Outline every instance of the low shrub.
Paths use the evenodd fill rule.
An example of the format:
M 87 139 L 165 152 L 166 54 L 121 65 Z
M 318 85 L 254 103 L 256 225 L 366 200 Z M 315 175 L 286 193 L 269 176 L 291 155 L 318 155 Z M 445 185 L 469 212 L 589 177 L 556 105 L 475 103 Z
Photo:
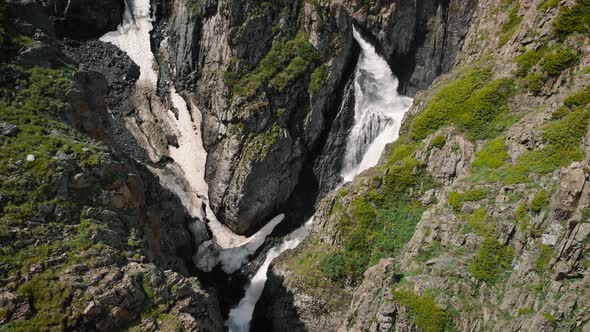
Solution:
M 510 159 L 510 155 L 508 153 L 508 149 L 505 143 L 505 136 L 500 136 L 485 144 L 482 150 L 476 153 L 475 158 L 471 166 L 476 169 L 496 169 L 504 165 L 506 161 Z
M 455 192 L 451 192 L 450 194 L 449 192 L 448 202 L 449 206 L 455 211 L 457 212 L 461 210 L 463 202 L 462 202 L 460 193 Z
M 484 208 L 479 208 L 471 214 L 467 216 L 467 222 L 468 230 L 473 232 L 478 235 L 483 236 L 487 234 L 492 230 L 495 225 L 494 221 Z
M 549 204 L 549 199 L 548 194 L 546 190 L 541 190 L 535 194 L 531 203 L 531 209 L 532 211 L 537 213 L 539 212 Z
M 317 94 L 322 86 L 324 85 L 327 78 L 327 67 L 325 64 L 318 67 L 312 72 L 309 85 L 309 94 L 313 96 Z
M 411 137 L 417 140 L 422 139 L 442 126 L 454 124 L 465 133 L 469 139 L 483 139 L 493 137 L 503 130 L 511 123 L 509 117 L 501 117 L 502 113 L 508 110 L 507 101 L 514 91 L 514 84 L 512 80 L 504 78 L 496 80 L 491 80 L 491 68 L 475 68 L 439 89 L 427 105 L 426 109 L 415 117 L 411 125 Z
M 441 148 L 445 145 L 446 141 L 446 139 L 444 135 L 437 135 L 437 136 L 433 138 L 432 143 L 431 141 L 432 146 L 440 149 Z
M 546 81 L 547 77 L 545 74 L 541 73 L 530 73 L 525 77 L 524 82 L 524 84 L 523 84 L 526 89 L 534 94 L 537 94 L 541 92 L 544 85 Z
M 551 76 L 555 76 L 559 75 L 562 71 L 568 68 L 574 64 L 577 58 L 576 54 L 575 54 L 570 50 L 566 48 L 561 47 L 547 53 L 543 58 L 540 63 L 541 67 L 547 74 Z
M 563 37 L 575 33 L 586 34 L 590 33 L 590 0 L 577 0 L 575 4 L 570 8 L 564 6 L 554 23 L 555 30 L 557 34 Z
M 253 71 L 249 73 L 226 72 L 224 78 L 231 90 L 232 94 L 246 98 L 250 98 L 256 95 L 260 87 L 267 84 L 272 88 L 281 91 L 285 89 L 289 82 L 297 79 L 309 70 L 313 66 L 318 62 L 319 56 L 316 50 L 309 42 L 304 34 L 300 33 L 293 39 L 286 41 L 277 41 Z
M 469 270 L 476 279 L 492 284 L 496 282 L 501 273 L 510 268 L 514 253 L 512 247 L 502 245 L 495 236 L 490 234 L 486 236 L 477 252 L 475 257 L 469 265 Z
M 394 290 L 392 292 L 394 300 L 410 310 L 412 320 L 418 328 L 425 332 L 438 332 L 444 330 L 448 318 L 448 314 L 444 309 L 437 305 L 433 298 L 428 295 L 419 296 L 410 291 L 400 290 Z
M 532 67 L 538 63 L 541 60 L 543 52 L 542 50 L 530 50 L 514 58 L 517 65 L 517 69 L 515 71 L 515 75 L 519 77 L 523 77 L 527 76 Z

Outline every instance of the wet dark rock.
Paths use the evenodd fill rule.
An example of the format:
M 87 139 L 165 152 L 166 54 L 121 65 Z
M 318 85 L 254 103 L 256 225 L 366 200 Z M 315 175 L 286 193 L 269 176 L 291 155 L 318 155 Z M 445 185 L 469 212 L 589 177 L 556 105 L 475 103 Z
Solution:
M 16 136 L 19 132 L 20 130 L 18 126 L 13 124 L 2 122 L 0 122 L 0 128 L 2 135 L 10 137 Z
M 102 0 L 98 1 L 90 0 L 49 0 L 47 6 L 51 16 L 51 22 L 58 38 L 84 39 L 97 38 L 109 31 L 114 31 L 121 22 L 124 9 L 124 0 Z

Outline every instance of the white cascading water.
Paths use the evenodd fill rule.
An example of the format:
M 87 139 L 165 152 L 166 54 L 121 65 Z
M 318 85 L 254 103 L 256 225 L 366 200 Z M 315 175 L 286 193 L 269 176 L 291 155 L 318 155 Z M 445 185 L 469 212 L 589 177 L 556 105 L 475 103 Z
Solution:
M 267 278 L 267 272 L 273 260 L 286 250 L 293 249 L 299 245 L 304 240 L 307 235 L 309 230 L 309 226 L 313 220 L 313 216 L 302 226 L 286 236 L 282 243 L 270 249 L 268 252 L 264 262 L 259 268 L 249 283 L 246 287 L 244 296 L 237 306 L 231 309 L 226 325 L 230 332 L 249 332 L 250 324 L 255 306 L 263 291 Z
M 341 174 L 346 182 L 351 181 L 359 173 L 377 164 L 385 146 L 397 139 L 403 116 L 412 104 L 412 98 L 406 97 L 397 93 L 398 81 L 391 71 L 386 61 L 377 54 L 375 48 L 363 39 L 357 30 L 353 28 L 354 37 L 361 47 L 362 51 L 356 70 L 354 86 L 355 92 L 355 123 L 350 133 L 346 148 L 342 170 Z
M 386 61 L 379 56 L 371 44 L 363 40 L 360 34 L 354 29 L 354 37 L 361 47 L 362 51 L 356 70 L 355 82 L 355 124 L 352 129 L 346 149 L 345 162 L 342 175 L 346 181 L 350 181 L 357 174 L 377 164 L 380 156 L 386 144 L 390 143 L 396 139 L 404 113 L 408 110 L 412 102 L 411 98 L 399 95 L 397 91 L 398 81 L 393 75 Z M 231 309 L 226 325 L 230 332 L 248 332 L 255 306 L 261 295 L 267 279 L 267 272 L 272 261 L 284 251 L 297 247 L 307 236 L 313 217 L 302 226 L 294 231 L 285 238 L 282 243 L 274 247 L 267 253 L 267 257 L 245 289 L 245 295 L 236 307 Z

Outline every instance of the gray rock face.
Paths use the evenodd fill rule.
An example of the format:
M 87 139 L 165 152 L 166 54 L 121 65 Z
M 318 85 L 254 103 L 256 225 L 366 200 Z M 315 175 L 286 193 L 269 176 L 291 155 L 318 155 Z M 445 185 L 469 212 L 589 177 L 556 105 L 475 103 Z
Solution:
M 322 197 L 342 181 L 340 174 L 347 144 L 348 135 L 354 123 L 354 108 L 355 104 L 354 91 L 354 77 L 351 77 L 345 86 L 343 100 L 337 115 L 332 124 L 322 151 L 316 160 L 314 167 L 314 172 L 318 178 L 320 197 Z
M 204 116 L 203 127 L 204 141 L 208 154 L 206 178 L 209 184 L 211 205 L 218 218 L 239 234 L 251 234 L 286 205 L 297 183 L 307 181 L 318 183 L 320 197 L 339 182 L 340 160 L 352 119 L 354 101 L 348 84 L 356 55 L 351 31 L 352 21 L 371 37 L 401 80 L 400 91 L 411 95 L 430 84 L 436 76 L 450 69 L 464 37 L 476 1 L 433 4 L 426 1 L 414 1 L 388 4 L 338 3 L 315 6 L 297 1 L 261 6 L 251 2 L 218 1 L 193 4 L 179 2 L 174 5 L 170 21 L 176 75 L 182 86 L 195 93 L 198 105 Z M 223 72 L 249 72 L 255 69 L 269 49 L 281 39 L 292 39 L 298 25 L 300 30 L 305 32 L 327 66 L 327 78 L 319 92 L 310 98 L 307 91 L 309 75 L 291 81 L 283 93 L 262 86 L 252 100 L 233 97 Z M 273 131 L 277 125 L 285 130 L 285 139 L 276 145 L 252 144 Z M 300 178 L 305 164 L 313 164 L 315 179 Z M 301 11 L 301 22 L 296 23 Z
M 49 0 L 47 6 L 50 10 L 51 20 L 58 38 L 85 39 L 97 38 L 109 31 L 116 30 L 122 19 L 124 4 L 123 0 Z

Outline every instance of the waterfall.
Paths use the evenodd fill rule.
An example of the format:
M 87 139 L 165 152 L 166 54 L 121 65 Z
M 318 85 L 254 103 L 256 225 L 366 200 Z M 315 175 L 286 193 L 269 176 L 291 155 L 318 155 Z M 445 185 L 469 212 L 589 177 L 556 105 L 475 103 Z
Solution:
M 237 306 L 231 309 L 226 325 L 230 332 L 248 332 L 253 313 L 255 306 L 263 291 L 267 278 L 267 272 L 273 260 L 286 250 L 293 249 L 299 245 L 304 240 L 308 233 L 309 227 L 313 220 L 313 216 L 302 226 L 286 236 L 282 243 L 270 249 L 268 252 L 264 262 L 246 287 L 244 296 Z
M 357 65 L 354 85 L 355 93 L 355 123 L 351 131 L 347 144 L 342 175 L 346 181 L 350 181 L 357 174 L 371 167 L 376 165 L 385 145 L 395 140 L 398 136 L 398 132 L 404 114 L 412 104 L 412 98 L 402 96 L 397 93 L 398 80 L 394 77 L 386 61 L 379 57 L 372 45 L 362 39 L 361 35 L 353 28 L 354 37 L 361 47 L 362 51 Z M 248 332 L 254 308 L 262 293 L 267 277 L 267 272 L 272 261 L 284 251 L 297 247 L 307 235 L 313 220 L 313 216 L 302 226 L 286 236 L 282 243 L 270 249 L 263 264 L 259 268 L 245 289 L 245 295 L 236 307 L 231 309 L 226 324 L 230 332 Z
M 412 104 L 412 98 L 406 97 L 397 93 L 398 81 L 391 71 L 387 62 L 378 55 L 374 47 L 363 39 L 357 30 L 353 28 L 353 36 L 360 46 L 362 50 L 355 74 L 354 90 L 355 94 L 355 123 L 350 133 L 346 148 L 342 170 L 342 175 L 345 182 L 351 181 L 354 176 L 367 169 L 376 165 L 385 146 L 397 139 L 402 119 L 405 113 Z

